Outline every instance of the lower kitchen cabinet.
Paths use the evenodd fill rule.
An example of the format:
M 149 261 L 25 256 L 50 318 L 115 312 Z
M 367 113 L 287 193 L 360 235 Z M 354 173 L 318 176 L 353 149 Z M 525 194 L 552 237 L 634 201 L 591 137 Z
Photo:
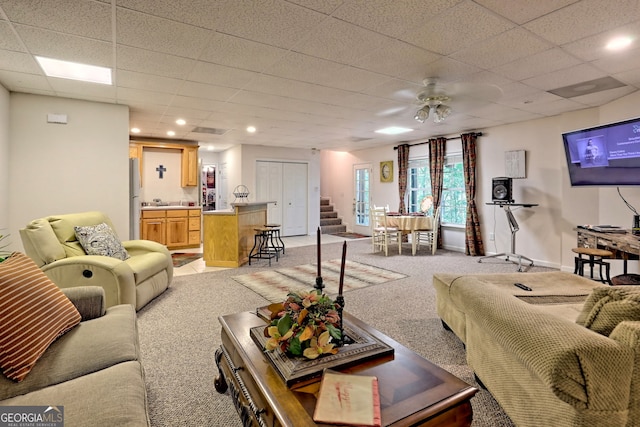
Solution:
M 152 210 L 142 210 L 141 217 L 141 231 L 142 239 L 151 240 L 158 242 L 167 246 L 168 249 L 177 249 L 193 247 L 199 247 L 201 243 L 200 234 L 201 209 L 168 209 L 164 210 L 154 209 Z

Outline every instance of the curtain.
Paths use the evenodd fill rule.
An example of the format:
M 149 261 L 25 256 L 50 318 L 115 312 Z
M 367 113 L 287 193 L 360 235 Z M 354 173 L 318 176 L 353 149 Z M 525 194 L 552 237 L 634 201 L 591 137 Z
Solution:
M 475 202 L 476 190 L 476 143 L 477 137 L 475 133 L 461 134 L 463 157 L 463 162 L 465 185 L 465 190 L 467 202 L 465 237 L 465 254 L 472 256 L 480 256 L 485 255 L 483 242 L 481 233 L 480 220 Z
M 399 177 L 398 181 L 399 189 L 399 205 L 398 212 L 402 214 L 406 214 L 405 198 L 407 186 L 407 175 L 409 159 L 409 152 L 410 148 L 409 144 L 402 144 L 397 147 L 398 155 L 398 159 Z
M 429 157 L 430 167 L 431 187 L 433 199 L 434 213 L 436 208 L 440 206 L 442 201 L 443 177 L 446 146 L 446 138 L 442 137 L 429 140 Z M 442 247 L 442 234 L 440 231 L 440 224 L 438 224 L 437 237 L 438 235 L 438 242 L 436 242 L 436 247 Z

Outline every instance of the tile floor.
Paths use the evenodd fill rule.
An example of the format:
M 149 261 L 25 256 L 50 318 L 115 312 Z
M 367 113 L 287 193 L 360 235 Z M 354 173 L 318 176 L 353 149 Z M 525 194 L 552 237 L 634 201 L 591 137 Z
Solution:
M 181 267 L 174 269 L 174 276 L 179 276 L 207 272 L 223 270 L 228 268 L 222 267 L 207 267 L 203 258 L 191 262 Z M 304 236 L 282 237 L 286 248 L 289 248 L 312 245 L 316 245 L 316 234 L 312 235 Z M 349 239 L 333 235 L 323 234 L 321 240 L 323 244 L 341 242 Z M 194 248 L 171 251 L 173 252 L 196 253 L 202 253 L 202 247 L 198 248 Z

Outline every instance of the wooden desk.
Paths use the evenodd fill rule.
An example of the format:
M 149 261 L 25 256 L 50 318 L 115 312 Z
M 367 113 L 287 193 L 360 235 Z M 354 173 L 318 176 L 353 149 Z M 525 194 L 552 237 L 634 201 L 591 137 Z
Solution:
M 577 228 L 577 247 L 605 249 L 613 252 L 613 259 L 624 259 L 624 274 L 627 274 L 627 260 L 636 260 L 640 259 L 640 236 L 635 236 L 629 232 L 625 234 L 599 232 L 581 228 Z
M 245 426 L 276 426 L 299 427 L 322 425 L 314 423 L 312 416 L 314 410 L 319 382 L 293 390 L 287 387 L 279 375 L 266 359 L 261 350 L 251 339 L 249 331 L 251 327 L 265 325 L 264 321 L 254 313 L 244 312 L 220 317 L 222 345 L 216 352 L 216 361 L 220 376 L 215 380 L 216 390 L 223 393 L 229 388 L 232 399 Z M 377 376 L 379 380 L 382 424 L 386 426 L 470 426 L 472 419 L 472 410 L 470 400 L 478 390 L 411 351 L 390 338 L 346 313 L 345 318 L 395 348 L 393 359 L 385 358 L 366 361 L 361 364 L 340 370 L 346 372 Z

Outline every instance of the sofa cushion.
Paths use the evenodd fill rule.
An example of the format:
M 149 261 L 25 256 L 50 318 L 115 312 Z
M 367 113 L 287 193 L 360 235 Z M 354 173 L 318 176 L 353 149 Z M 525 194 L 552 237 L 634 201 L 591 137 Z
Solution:
M 35 261 L 38 266 L 49 264 L 55 261 L 66 258 L 66 254 L 49 222 L 45 219 L 36 219 L 28 224 L 25 228 L 20 230 L 20 233 L 26 253 Z
M 608 336 L 619 323 L 626 320 L 633 321 L 640 321 L 640 290 L 632 286 L 624 287 L 613 287 L 603 286 L 595 289 L 584 304 L 583 309 L 575 322 L 603 335 Z
M 29 257 L 16 251 L 6 260 L 0 264 L 0 324 L 2 328 L 0 335 L 0 366 L 7 377 L 17 381 L 22 381 L 32 369 L 40 357 L 55 340 L 80 322 L 81 316 L 75 307 L 56 285 L 51 281 Z
M 60 243 L 63 247 L 67 257 L 87 255 L 81 244 L 77 240 L 74 228 L 76 226 L 83 226 L 96 225 L 104 222 L 113 229 L 114 227 L 109 218 L 103 212 L 96 211 L 66 214 L 50 216 L 46 218 Z
M 76 237 L 82 246 L 87 255 L 94 255 L 109 256 L 123 261 L 129 258 L 129 255 L 114 231 L 105 223 L 101 223 L 97 225 L 87 226 L 75 226 L 74 228 Z
M 135 310 L 131 304 L 123 304 L 107 308 L 105 315 L 92 320 L 84 321 L 52 344 L 34 367 L 31 373 L 19 384 L 0 376 L 0 400 L 24 394 L 87 375 L 93 372 L 101 371 L 111 366 L 122 362 L 139 360 L 139 348 L 137 332 Z
M 158 252 L 152 252 L 132 257 L 131 257 L 125 261 L 130 266 L 134 273 L 136 284 L 139 284 L 151 277 L 166 269 L 171 261 L 165 254 Z

